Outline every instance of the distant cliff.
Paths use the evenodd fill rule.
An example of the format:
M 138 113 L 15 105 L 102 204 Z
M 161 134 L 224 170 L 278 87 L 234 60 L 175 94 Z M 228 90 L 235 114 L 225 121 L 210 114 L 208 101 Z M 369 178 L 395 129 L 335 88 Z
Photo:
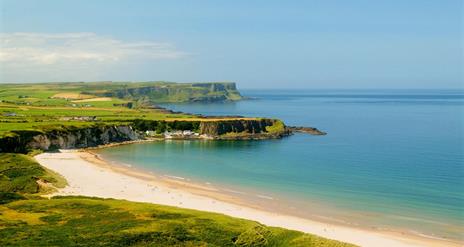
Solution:
M 123 99 L 127 99 L 139 101 L 146 101 L 154 103 L 167 102 L 212 102 L 233 101 L 242 99 L 242 97 L 236 88 L 235 83 L 170 83 L 154 82 L 152 83 L 139 83 L 123 84 L 118 87 L 103 91 L 95 92 L 89 91 L 85 93 L 108 97 L 114 97 Z

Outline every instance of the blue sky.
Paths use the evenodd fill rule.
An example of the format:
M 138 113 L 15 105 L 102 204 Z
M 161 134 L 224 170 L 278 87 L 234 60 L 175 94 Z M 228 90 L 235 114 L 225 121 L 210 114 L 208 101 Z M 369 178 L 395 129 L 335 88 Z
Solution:
M 464 81 L 463 1 L 454 0 L 434 1 L 430 0 L 390 1 L 203 1 L 48 1 L 0 0 L 0 49 L 0 82 L 40 81 L 93 81 L 97 80 L 132 81 L 162 80 L 186 82 L 197 81 L 236 81 L 241 88 L 462 88 Z

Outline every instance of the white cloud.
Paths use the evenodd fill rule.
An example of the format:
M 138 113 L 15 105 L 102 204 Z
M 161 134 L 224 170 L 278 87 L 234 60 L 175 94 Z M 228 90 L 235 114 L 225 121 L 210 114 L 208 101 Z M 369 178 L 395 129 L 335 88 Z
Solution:
M 46 33 L 0 33 L 0 74 L 4 74 L 0 78 L 1 80 L 17 81 L 53 73 L 54 78 L 60 79 L 60 76 L 66 79 L 72 74 L 77 76 L 78 74 L 85 78 L 81 73 L 94 74 L 100 74 L 101 70 L 120 65 L 129 61 L 134 62 L 146 62 L 152 60 L 171 60 L 184 57 L 186 53 L 179 51 L 172 45 L 168 43 L 162 43 L 147 41 L 125 41 L 92 33 L 60 33 L 56 34 Z M 53 77 L 49 77 L 43 78 L 37 78 L 34 80 L 46 80 Z M 27 77 L 24 73 L 28 73 Z

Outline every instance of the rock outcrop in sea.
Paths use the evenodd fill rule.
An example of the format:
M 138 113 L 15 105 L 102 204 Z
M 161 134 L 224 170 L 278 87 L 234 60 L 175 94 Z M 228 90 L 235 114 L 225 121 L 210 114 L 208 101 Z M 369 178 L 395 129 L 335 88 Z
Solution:
M 293 126 L 287 126 L 287 129 L 292 132 L 298 132 L 305 133 L 313 135 L 325 135 L 328 133 L 319 130 L 319 129 L 311 127 Z

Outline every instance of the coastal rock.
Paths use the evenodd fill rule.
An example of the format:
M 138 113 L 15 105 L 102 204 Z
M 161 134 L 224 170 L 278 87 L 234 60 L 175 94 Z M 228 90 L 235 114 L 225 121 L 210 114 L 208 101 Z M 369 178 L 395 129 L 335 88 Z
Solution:
M 311 127 L 293 126 L 288 126 L 289 131 L 294 132 L 298 132 L 305 133 L 313 135 L 325 135 L 328 133 L 319 130 L 316 128 Z

